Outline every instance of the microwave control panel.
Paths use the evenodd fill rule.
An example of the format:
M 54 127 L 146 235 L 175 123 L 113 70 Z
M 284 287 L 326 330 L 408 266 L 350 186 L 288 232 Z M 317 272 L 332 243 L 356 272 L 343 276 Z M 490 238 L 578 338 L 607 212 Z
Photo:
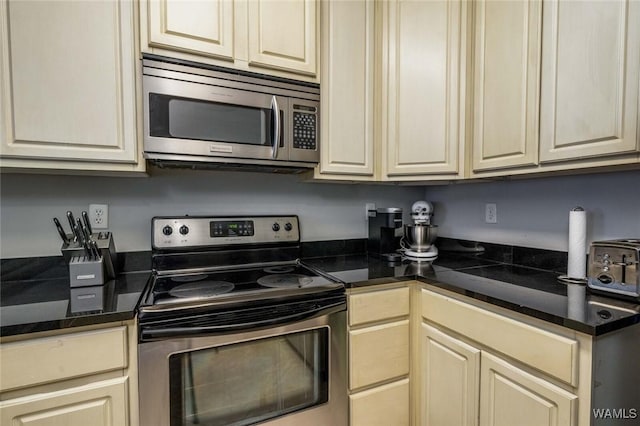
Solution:
M 309 106 L 297 105 L 293 105 L 293 148 L 300 149 L 316 150 L 317 146 L 316 140 L 317 138 L 317 108 Z

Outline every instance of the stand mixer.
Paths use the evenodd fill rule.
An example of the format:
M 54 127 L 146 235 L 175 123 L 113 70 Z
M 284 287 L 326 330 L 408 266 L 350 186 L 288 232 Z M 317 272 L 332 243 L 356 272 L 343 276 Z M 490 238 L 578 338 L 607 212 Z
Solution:
M 431 224 L 431 220 L 433 213 L 433 206 L 430 202 L 424 201 L 417 201 L 412 205 L 411 212 L 411 217 L 414 221 L 414 225 L 404 224 L 403 237 L 400 242 L 404 259 L 419 262 L 430 262 L 436 259 L 438 255 L 438 249 L 433 244 L 437 237 L 437 226 Z

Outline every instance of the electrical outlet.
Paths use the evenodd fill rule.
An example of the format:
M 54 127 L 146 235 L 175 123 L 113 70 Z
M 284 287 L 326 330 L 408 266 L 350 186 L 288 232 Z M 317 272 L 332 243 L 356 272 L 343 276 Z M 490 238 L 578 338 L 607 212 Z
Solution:
M 92 229 L 108 229 L 108 204 L 90 204 L 88 213 L 90 222 Z
M 375 203 L 366 203 L 365 206 L 365 218 L 369 219 L 368 218 L 368 211 L 371 210 L 375 210 L 376 208 L 376 207 Z
M 488 223 L 497 223 L 497 205 L 494 203 L 487 203 L 489 204 L 485 204 L 485 222 Z

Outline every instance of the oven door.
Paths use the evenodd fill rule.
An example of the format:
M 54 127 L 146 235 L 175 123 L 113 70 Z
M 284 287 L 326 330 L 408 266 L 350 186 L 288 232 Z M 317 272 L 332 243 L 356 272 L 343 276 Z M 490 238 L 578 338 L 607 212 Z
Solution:
M 348 401 L 346 379 L 346 312 L 341 310 L 326 315 L 260 330 L 196 337 L 176 337 L 139 344 L 140 421 L 142 426 L 231 425 L 263 424 L 268 425 L 348 425 Z
M 270 160 L 289 160 L 288 144 L 284 140 L 289 136 L 285 131 L 289 117 L 289 99 L 284 97 L 221 86 L 211 85 L 152 75 L 143 75 L 144 113 L 144 146 L 145 156 L 152 159 L 158 154 L 188 155 L 203 157 L 219 157 Z

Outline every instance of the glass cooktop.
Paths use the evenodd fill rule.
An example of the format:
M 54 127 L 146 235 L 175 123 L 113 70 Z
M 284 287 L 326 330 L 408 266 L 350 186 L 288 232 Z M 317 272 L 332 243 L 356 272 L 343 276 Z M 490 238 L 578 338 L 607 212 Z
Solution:
M 152 305 L 167 304 L 178 304 L 189 301 L 207 299 L 220 299 L 244 295 L 258 297 L 261 293 L 278 292 L 297 293 L 295 292 L 324 291 L 343 287 L 342 283 L 320 275 L 300 264 L 288 264 L 284 265 L 253 267 L 210 272 L 188 273 L 177 273 L 169 275 L 160 275 L 155 278 L 152 293 Z

